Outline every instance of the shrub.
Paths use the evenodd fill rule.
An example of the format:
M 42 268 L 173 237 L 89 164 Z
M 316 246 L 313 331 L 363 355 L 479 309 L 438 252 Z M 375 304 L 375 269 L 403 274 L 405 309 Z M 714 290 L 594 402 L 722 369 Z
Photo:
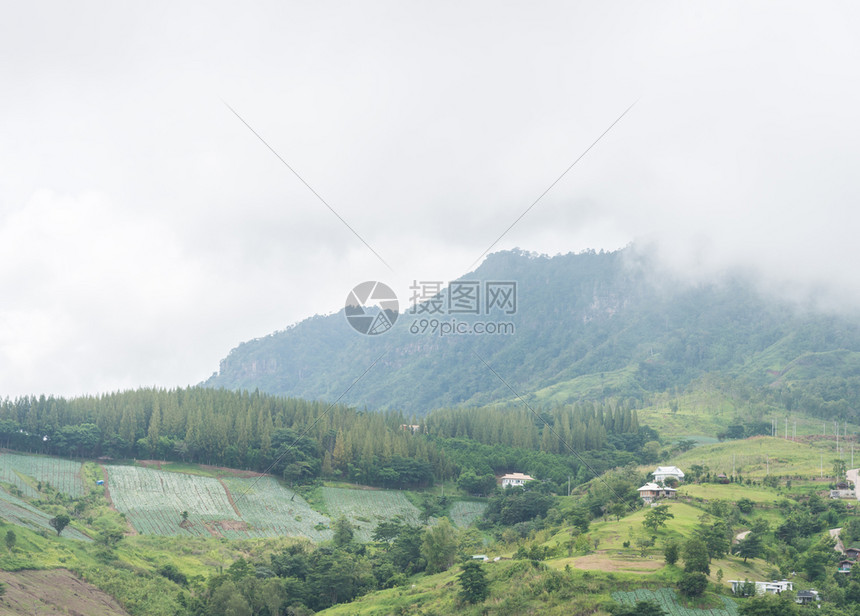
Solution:
M 708 584 L 707 578 L 704 573 L 697 572 L 692 573 L 685 573 L 678 584 L 679 591 L 684 595 L 688 597 L 694 597 L 702 595 L 706 589 Z

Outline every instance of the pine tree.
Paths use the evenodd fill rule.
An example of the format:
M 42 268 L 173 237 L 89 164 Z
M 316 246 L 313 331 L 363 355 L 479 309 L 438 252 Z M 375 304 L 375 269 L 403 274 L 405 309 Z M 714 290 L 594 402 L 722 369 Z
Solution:
M 123 409 L 122 415 L 119 428 L 119 436 L 129 447 L 133 447 L 136 440 L 136 423 L 133 410 L 127 403 Z
M 478 603 L 484 601 L 487 597 L 489 593 L 489 588 L 485 573 L 481 565 L 477 562 L 473 560 L 464 564 L 463 569 L 458 578 L 461 588 L 460 595 L 461 599 L 469 603 Z
M 148 443 L 151 454 L 155 454 L 159 442 L 161 426 L 161 416 L 160 409 L 157 399 L 153 404 L 153 408 L 151 413 L 147 435 Z
M 340 470 L 345 470 L 347 467 L 348 459 L 345 447 L 343 430 L 338 430 L 333 451 L 333 463 L 334 467 Z

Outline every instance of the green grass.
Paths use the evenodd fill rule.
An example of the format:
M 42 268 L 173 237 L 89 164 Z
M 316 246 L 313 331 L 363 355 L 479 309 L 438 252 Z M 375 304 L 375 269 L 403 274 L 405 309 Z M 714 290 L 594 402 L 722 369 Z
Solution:
M 623 543 L 634 537 L 645 533 L 642 523 L 649 508 L 642 508 L 618 521 L 612 520 L 592 523 L 589 532 L 590 538 L 599 540 L 599 549 L 604 550 L 620 551 L 624 554 L 634 556 L 640 553 L 633 542 L 629 548 L 623 548 Z M 668 521 L 667 527 L 658 531 L 658 541 L 673 537 L 687 538 L 693 534 L 703 511 L 691 505 L 676 501 L 665 501 L 674 517 Z M 565 532 L 555 538 L 556 543 L 570 535 Z
M 635 382 L 637 366 L 631 365 L 617 371 L 582 375 L 574 378 L 562 381 L 535 391 L 531 397 L 540 404 L 551 405 L 559 405 L 570 404 L 584 398 L 594 397 L 612 396 L 613 392 L 626 390 Z
M 835 449 L 835 442 L 827 440 L 808 443 L 788 441 L 781 438 L 765 437 L 754 437 L 749 439 L 726 441 L 718 444 L 701 446 L 674 457 L 669 463 L 676 465 L 687 472 L 691 465 L 696 464 L 708 466 L 712 474 L 723 473 L 730 476 L 734 464 L 736 473 L 746 478 L 760 479 L 769 474 L 781 477 L 820 478 L 822 459 L 824 480 L 829 482 L 833 467 L 832 460 L 837 457 Z
M 4 546 L 0 548 L 0 570 L 13 571 L 24 569 L 49 569 L 68 566 L 78 561 L 75 554 L 86 554 L 84 550 L 80 549 L 84 543 L 66 536 L 67 530 L 58 538 L 52 528 L 51 533 L 44 531 L 37 531 L 0 520 L 0 536 L 4 537 L 9 530 L 13 530 L 17 539 L 15 547 L 10 551 Z
M 538 614 L 550 616 L 568 616 L 572 614 L 588 614 L 592 616 L 609 616 L 606 607 L 613 602 L 609 595 L 611 589 L 620 587 L 626 589 L 640 583 L 640 579 L 634 576 L 598 572 L 553 570 L 541 563 L 534 564 L 528 561 L 506 561 L 482 565 L 490 586 L 491 599 L 481 604 L 473 605 L 462 603 L 458 599 L 460 567 L 456 565 L 449 571 L 435 575 L 414 577 L 401 587 L 369 593 L 353 602 L 332 607 L 318 613 L 327 616 L 384 616 L 401 613 L 416 614 L 455 614 L 467 616 L 477 616 L 489 613 L 500 614 Z
M 770 505 L 784 497 L 775 489 L 758 486 L 750 486 L 739 484 L 715 484 L 705 483 L 703 484 L 681 484 L 678 489 L 678 497 L 687 496 L 703 499 L 707 501 L 718 500 L 724 500 L 732 502 L 745 498 L 757 503 Z
M 204 468 L 197 464 L 180 462 L 167 462 L 160 465 L 160 470 L 171 472 L 186 474 L 205 477 L 216 478 L 224 474 L 213 468 Z

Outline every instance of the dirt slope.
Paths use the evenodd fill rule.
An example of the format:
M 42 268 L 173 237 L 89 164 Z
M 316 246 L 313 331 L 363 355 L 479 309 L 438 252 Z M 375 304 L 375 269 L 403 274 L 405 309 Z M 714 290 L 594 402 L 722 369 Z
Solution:
M 129 616 L 113 598 L 95 587 L 76 578 L 70 571 L 62 569 L 48 571 L 30 570 L 15 572 L 0 572 L 0 579 L 6 586 L 6 595 L 0 598 L 0 616 Z

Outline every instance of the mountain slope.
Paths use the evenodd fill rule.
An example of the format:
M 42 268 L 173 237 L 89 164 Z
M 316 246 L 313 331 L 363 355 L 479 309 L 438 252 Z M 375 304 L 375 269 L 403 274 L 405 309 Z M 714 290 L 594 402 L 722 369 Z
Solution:
M 524 396 L 542 390 L 545 394 L 533 399 L 554 403 L 611 396 L 644 400 L 652 393 L 681 388 L 700 375 L 715 374 L 727 383 L 740 378 L 746 383 L 780 390 L 784 405 L 800 404 L 799 391 L 810 385 L 818 408 L 827 400 L 826 376 L 841 379 L 842 405 L 827 412 L 849 413 L 857 407 L 860 336 L 857 319 L 805 313 L 791 305 L 759 295 L 751 285 L 738 278 L 703 285 L 682 284 L 664 275 L 646 258 L 628 249 L 616 252 L 571 254 L 547 258 L 514 251 L 491 254 L 466 280 L 518 282 L 516 315 L 494 314 L 493 319 L 512 323 L 517 331 L 510 335 L 449 335 L 409 332 L 426 316 L 403 314 L 391 330 L 380 336 L 361 336 L 350 327 L 343 314 L 312 317 L 284 331 L 238 345 L 221 363 L 220 368 L 204 385 L 234 389 L 247 389 L 334 401 L 378 358 L 378 362 L 343 399 L 345 403 L 423 413 L 433 408 L 465 404 L 483 404 L 514 398 L 510 388 Z M 454 315 L 462 323 L 489 318 Z

